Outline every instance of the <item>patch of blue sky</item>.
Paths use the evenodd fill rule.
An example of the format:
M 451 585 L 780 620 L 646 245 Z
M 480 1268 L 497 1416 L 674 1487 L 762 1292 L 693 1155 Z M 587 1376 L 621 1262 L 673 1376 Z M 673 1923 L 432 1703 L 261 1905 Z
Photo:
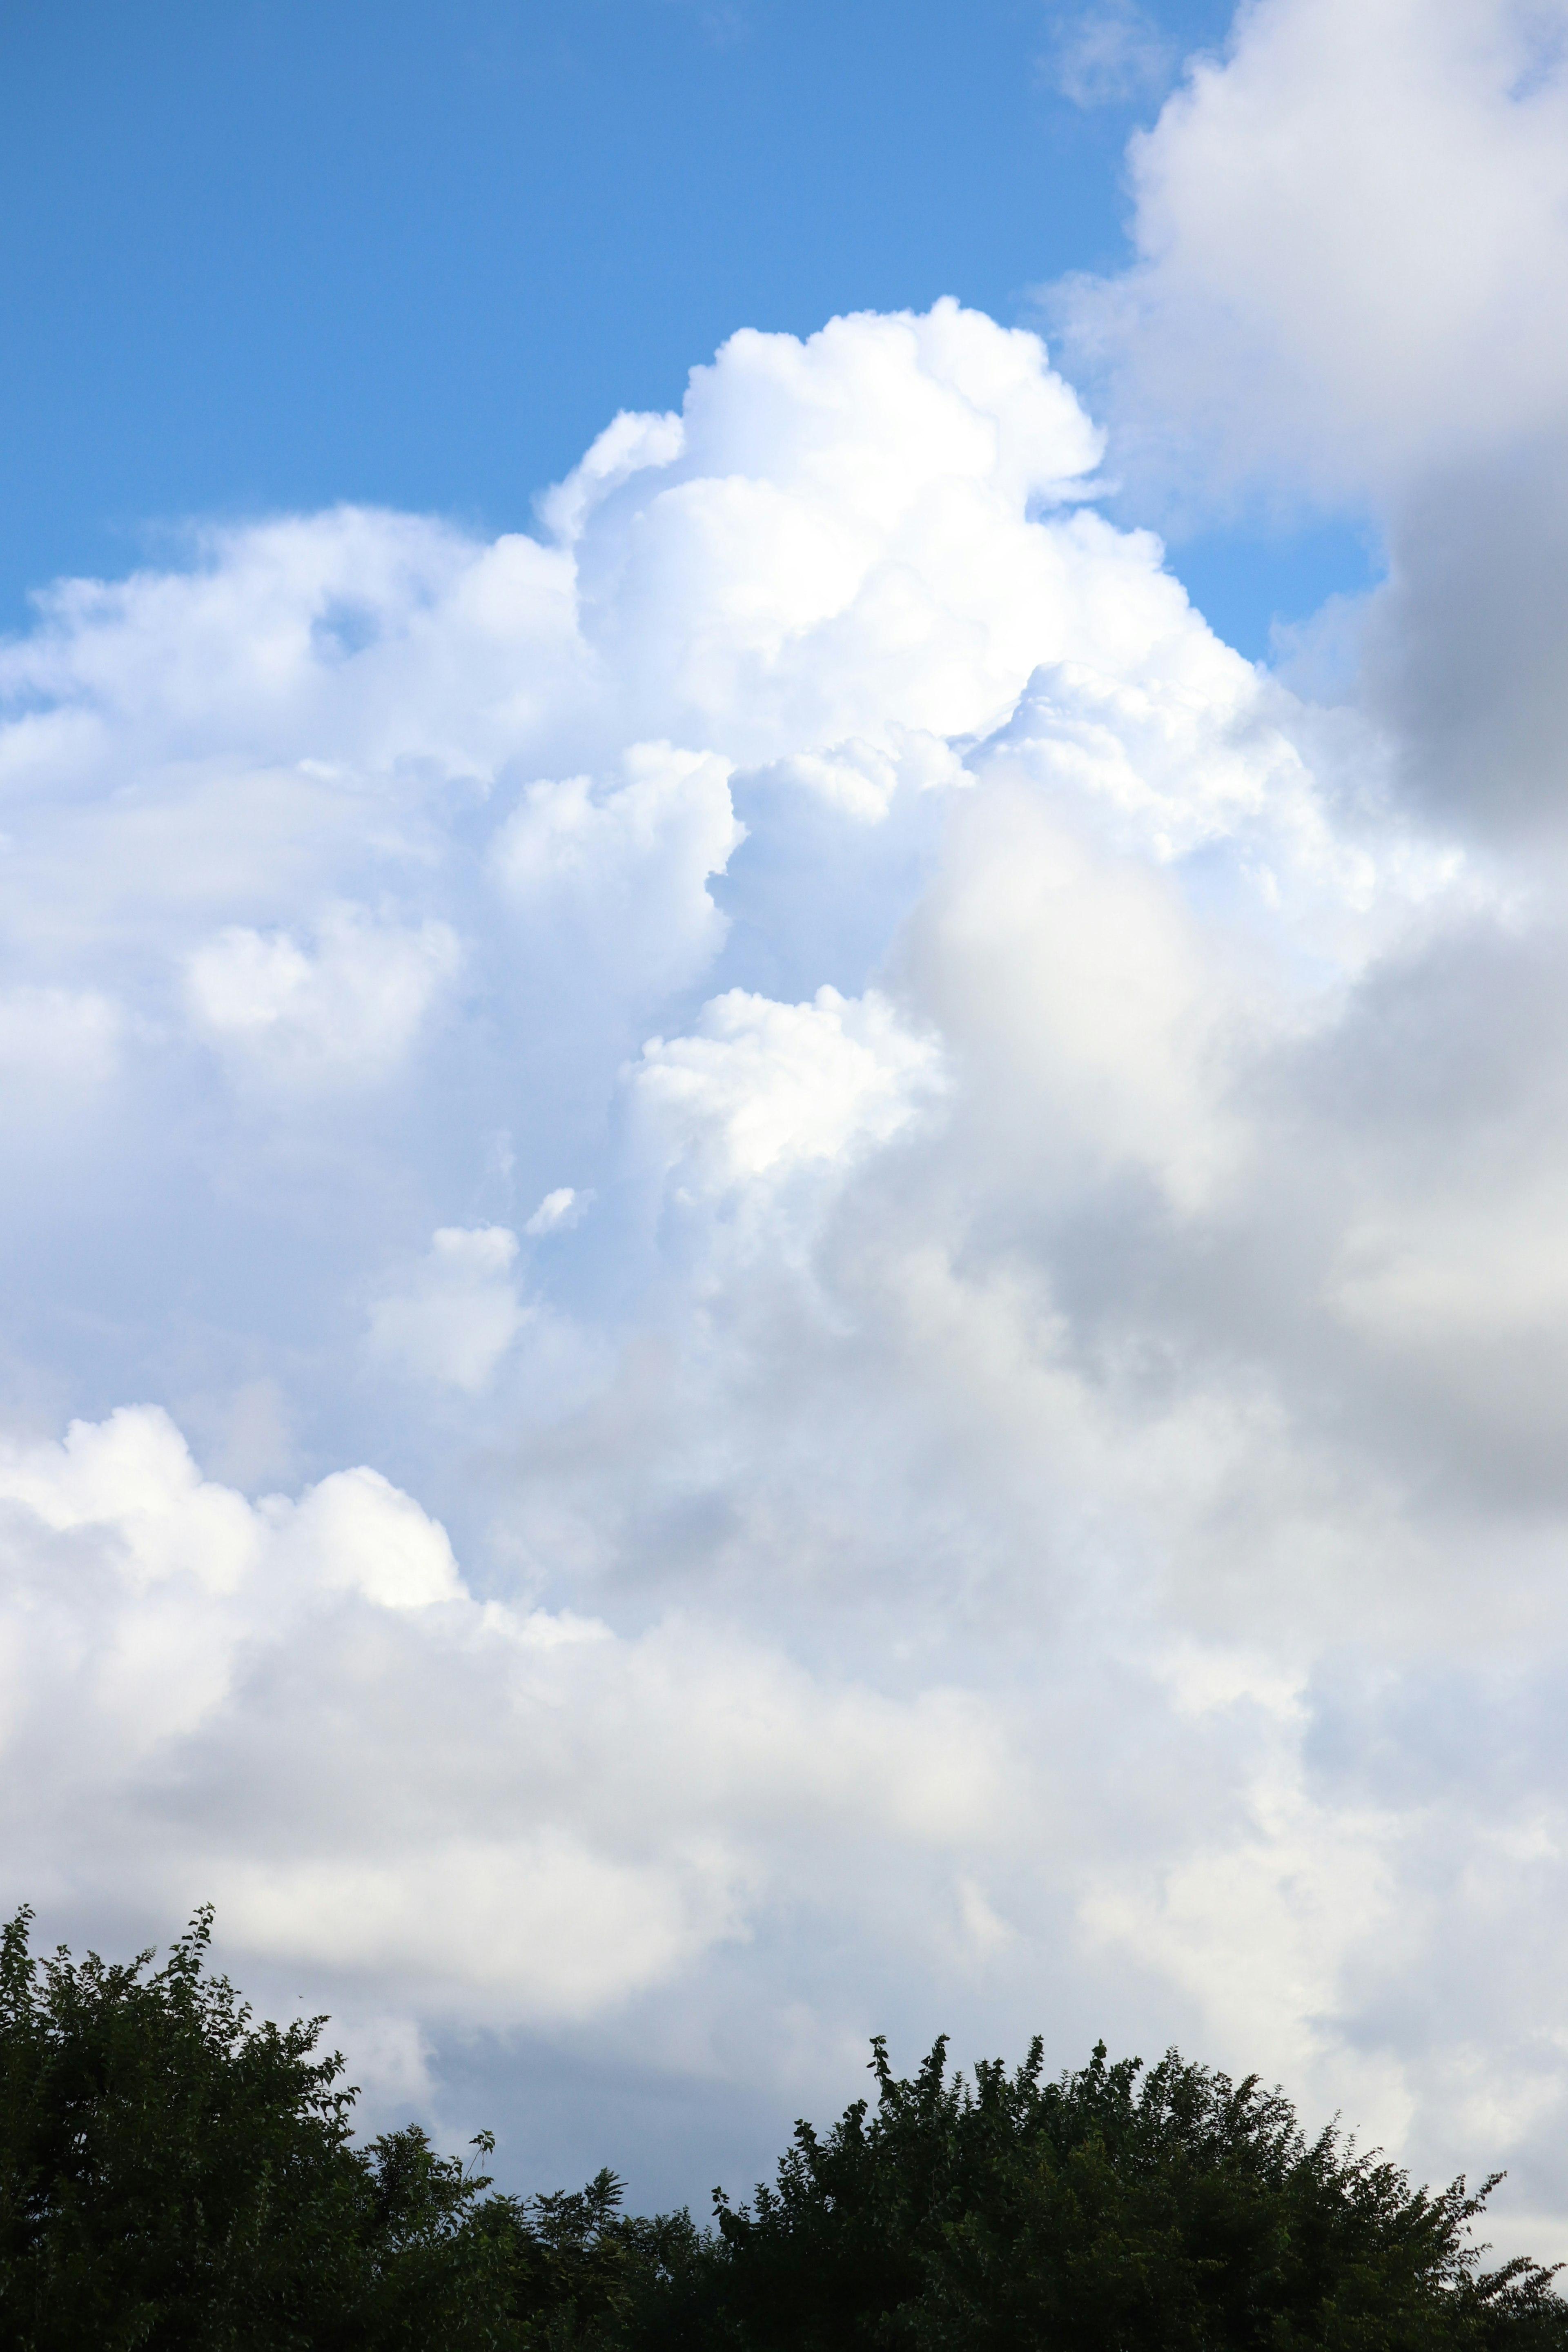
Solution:
M 1384 556 L 1378 536 L 1364 521 L 1335 517 L 1285 525 L 1249 520 L 1230 522 L 1182 538 L 1169 548 L 1169 565 L 1215 632 L 1251 660 L 1271 662 L 1292 653 L 1291 635 L 1332 597 L 1353 598 L 1370 590 L 1384 575 Z
M 689 369 L 744 324 L 808 333 L 838 310 L 925 306 L 945 291 L 1007 320 L 1032 318 L 1030 289 L 1065 270 L 1112 268 L 1125 257 L 1122 149 L 1184 53 L 1222 37 L 1229 9 L 1211 0 L 1110 15 L 1111 41 L 1079 45 L 1074 103 L 1059 72 L 1065 16 L 1016 0 L 740 0 L 723 8 L 684 0 L 245 0 L 218 11 L 182 0 L 146 12 L 70 0 L 50 9 L 9 12 L 0 30 L 0 204 L 12 228 L 0 259 L 0 627 L 25 624 L 26 591 L 66 572 L 111 573 L 176 556 L 186 520 L 359 501 L 446 513 L 484 530 L 528 527 L 537 489 L 563 474 L 617 408 L 677 405 Z M 1300 586 L 1226 593 L 1232 627 L 1252 646 L 1275 608 L 1300 609 Z M 1150 36 L 1127 52 L 1127 22 Z

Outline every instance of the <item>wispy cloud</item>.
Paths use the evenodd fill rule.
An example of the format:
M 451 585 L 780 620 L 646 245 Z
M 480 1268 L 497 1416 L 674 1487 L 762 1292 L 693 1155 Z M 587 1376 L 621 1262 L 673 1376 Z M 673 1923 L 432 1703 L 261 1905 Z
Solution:
M 1077 12 L 1059 14 L 1053 21 L 1049 42 L 1042 62 L 1048 79 L 1071 103 L 1085 110 L 1142 102 L 1168 89 L 1180 58 L 1180 48 L 1152 14 L 1134 0 L 1097 0 L 1097 4 Z

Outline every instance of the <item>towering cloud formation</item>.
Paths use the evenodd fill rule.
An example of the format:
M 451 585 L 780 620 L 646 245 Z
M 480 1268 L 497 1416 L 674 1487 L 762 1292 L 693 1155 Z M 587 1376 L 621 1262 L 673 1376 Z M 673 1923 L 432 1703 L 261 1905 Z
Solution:
M 350 510 L 212 536 L 180 573 L 58 588 L 1 660 L 6 966 L 0 988 L 9 1433 L 0 1467 L 16 1885 L 68 1932 L 134 1937 L 211 1895 L 236 1964 L 335 2000 L 388 2097 L 487 2027 L 537 2083 L 588 2026 L 710 2098 L 836 2098 L 863 2030 L 1000 2045 L 1044 2021 L 1067 2058 L 1095 2031 L 1274 2067 L 1428 2164 L 1509 2157 L 1521 2207 L 1552 2208 L 1560 2073 L 1557 1562 L 1568 1519 L 1556 870 L 1411 782 L 1423 739 L 1391 686 L 1357 709 L 1313 709 L 1215 639 L 1146 534 L 1113 530 L 1093 505 L 1101 440 L 1036 341 L 943 302 L 926 317 L 839 319 L 809 341 L 742 333 L 694 375 L 681 416 L 619 416 L 543 507 L 541 536 L 479 544 L 428 521 Z M 1127 283 L 1075 298 L 1121 370 L 1112 418 L 1147 414 L 1154 343 L 1228 250 L 1187 184 L 1205 151 L 1255 152 L 1290 42 L 1350 40 L 1334 8 L 1280 0 L 1174 100 L 1140 162 L 1149 256 Z M 1334 420 L 1319 388 L 1303 465 L 1384 467 L 1382 413 Z M 1237 333 L 1267 343 L 1279 278 L 1236 266 Z M 1379 39 L 1409 36 L 1401 9 L 1361 8 Z

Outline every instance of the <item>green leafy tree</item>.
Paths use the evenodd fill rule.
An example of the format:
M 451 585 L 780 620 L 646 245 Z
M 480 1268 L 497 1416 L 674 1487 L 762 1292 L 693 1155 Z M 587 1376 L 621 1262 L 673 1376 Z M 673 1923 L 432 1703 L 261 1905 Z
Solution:
M 1331 2128 L 1309 2142 L 1284 2096 L 1169 2056 L 1146 2074 L 1136 2060 L 1110 2065 L 1102 2044 L 1083 2071 L 1044 2082 L 1039 2041 L 1016 2072 L 983 2062 L 972 2085 L 947 2074 L 942 2041 L 911 2081 L 894 2077 L 881 2040 L 873 2043 L 878 2106 L 857 2101 L 825 2137 L 802 2122 L 772 2184 L 738 2210 L 716 2199 L 723 2258 L 711 2282 L 716 2336 L 763 2352 L 831 2352 L 874 2344 L 926 2352 L 1443 2352 L 1463 2347 L 1568 2347 L 1568 2315 L 1545 2269 L 1521 2259 L 1485 2274 L 1470 2230 L 1496 2180 L 1468 2195 L 1463 2180 L 1434 2195 L 1381 2158 L 1359 2154 Z
M 203 1910 L 155 1973 L 149 1952 L 124 1965 L 30 1955 L 26 1909 L 0 1933 L 0 2339 L 18 2352 L 464 2352 L 572 2343 L 628 2305 L 633 2247 L 614 2226 L 621 2185 L 607 2172 L 580 2194 L 522 2201 L 490 2196 L 485 2175 L 436 2151 L 416 2126 L 354 2146 L 341 2055 L 316 2053 L 323 2019 L 258 2024 L 226 1977 L 207 1971 L 212 1914 Z
M 825 2134 L 802 2122 L 772 2181 L 739 2208 L 716 2194 L 716 2228 L 699 2231 L 688 2215 L 626 2216 L 619 2178 L 604 2169 L 581 2190 L 506 2198 L 479 2168 L 494 2143 L 481 2132 L 472 2165 L 438 2152 L 417 2126 L 355 2144 L 341 2056 L 318 2052 L 322 2019 L 258 2024 L 226 1977 L 208 1971 L 211 1916 L 202 1911 L 163 1966 L 31 1955 L 26 1910 L 0 1933 L 0 2344 L 26 2352 L 1568 2352 L 1568 2312 L 1545 2269 L 1521 2260 L 1487 2273 L 1472 2231 L 1494 2182 L 1433 2192 L 1329 2130 L 1309 2140 L 1282 2095 L 1181 2061 L 1110 2063 L 1102 2045 L 1083 2070 L 1046 2081 L 1038 2042 L 1020 2069 L 983 2062 L 971 2083 L 948 2073 L 942 2041 L 907 2081 L 873 2043 L 876 2102 L 856 2101 Z
M 349 2151 L 348 2094 L 336 2087 L 342 2060 L 312 2055 L 321 2020 L 257 2027 L 226 1979 L 205 1972 L 211 1915 L 202 1912 L 155 1975 L 147 1952 L 128 1965 L 30 1957 L 26 1910 L 0 1935 L 0 2299 L 10 2343 L 38 2350 L 98 2344 L 111 2352 L 148 2344 L 213 2347 L 305 2343 L 313 2310 L 338 2295 L 343 2242 L 353 2246 L 364 2176 Z

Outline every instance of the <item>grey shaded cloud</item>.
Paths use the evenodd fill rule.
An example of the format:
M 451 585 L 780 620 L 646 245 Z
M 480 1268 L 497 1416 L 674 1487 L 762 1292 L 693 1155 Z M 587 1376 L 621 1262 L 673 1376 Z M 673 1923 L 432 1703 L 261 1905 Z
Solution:
M 1371 599 L 1360 627 L 1361 697 L 1399 743 L 1405 787 L 1447 821 L 1484 840 L 1560 833 L 1568 799 L 1568 697 L 1563 679 L 1562 648 L 1568 635 L 1568 447 L 1561 433 L 1525 438 L 1487 461 L 1436 468 L 1400 496 L 1390 515 L 1390 579 Z

